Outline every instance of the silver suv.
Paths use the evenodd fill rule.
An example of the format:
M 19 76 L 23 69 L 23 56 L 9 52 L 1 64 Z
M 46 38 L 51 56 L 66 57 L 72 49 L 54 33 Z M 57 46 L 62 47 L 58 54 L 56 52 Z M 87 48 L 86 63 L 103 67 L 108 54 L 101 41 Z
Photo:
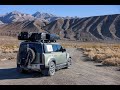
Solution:
M 65 50 L 59 43 L 53 42 L 37 42 L 25 41 L 20 44 L 19 51 L 17 57 L 17 70 L 22 73 L 32 70 L 38 71 L 42 72 L 43 75 L 51 76 L 55 74 L 55 71 L 60 69 L 63 68 L 69 68 L 71 64 L 71 60 L 72 60 L 69 54 L 69 53 L 66 52 L 66 48 Z

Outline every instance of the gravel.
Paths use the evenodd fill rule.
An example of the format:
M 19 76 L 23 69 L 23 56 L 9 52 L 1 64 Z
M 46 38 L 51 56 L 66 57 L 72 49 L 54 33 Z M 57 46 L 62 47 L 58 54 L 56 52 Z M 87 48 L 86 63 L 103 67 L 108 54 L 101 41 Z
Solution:
M 56 72 L 54 76 L 49 77 L 43 76 L 39 73 L 38 72 L 34 72 L 27 74 L 21 74 L 16 71 L 16 64 L 15 60 L 7 60 L 0 62 L 0 85 L 120 85 L 120 72 L 118 67 L 112 67 L 103 66 L 99 63 L 95 63 L 91 61 L 87 61 L 86 58 L 87 57 L 84 57 L 81 51 L 77 50 L 74 48 L 67 48 L 67 53 L 68 51 L 71 55 L 73 60 L 72 63 L 72 65 L 70 69 L 62 69 Z

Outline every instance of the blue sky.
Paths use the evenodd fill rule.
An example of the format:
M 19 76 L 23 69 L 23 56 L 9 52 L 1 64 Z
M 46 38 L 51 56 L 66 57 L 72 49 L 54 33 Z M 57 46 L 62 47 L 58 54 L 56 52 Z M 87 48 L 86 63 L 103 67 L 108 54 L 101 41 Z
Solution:
M 120 14 L 120 5 L 0 5 L 0 14 L 4 14 L 12 11 L 16 11 L 14 10 L 19 11 L 25 13 L 32 14 L 36 12 L 37 11 L 49 13 L 54 14 L 60 16 L 70 16 L 75 17 L 73 16 L 83 17 L 96 16 L 100 15 L 115 14 Z

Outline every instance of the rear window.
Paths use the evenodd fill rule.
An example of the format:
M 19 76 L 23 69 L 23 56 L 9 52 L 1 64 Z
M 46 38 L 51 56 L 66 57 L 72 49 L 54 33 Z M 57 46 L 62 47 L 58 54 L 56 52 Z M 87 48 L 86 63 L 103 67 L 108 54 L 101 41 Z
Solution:
M 20 45 L 20 47 L 19 52 L 22 53 L 27 51 L 27 47 L 31 48 L 32 49 L 38 53 L 42 53 L 42 45 L 41 44 L 33 43 L 24 43 Z

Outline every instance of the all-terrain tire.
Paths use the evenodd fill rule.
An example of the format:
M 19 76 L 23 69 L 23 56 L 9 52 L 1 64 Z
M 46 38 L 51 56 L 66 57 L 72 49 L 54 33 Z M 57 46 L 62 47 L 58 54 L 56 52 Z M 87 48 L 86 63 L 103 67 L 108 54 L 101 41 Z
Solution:
M 55 73 L 56 66 L 54 62 L 52 60 L 49 64 L 49 67 L 44 70 L 42 70 L 42 74 L 45 76 L 53 76 Z
M 69 69 L 72 64 L 72 58 L 68 58 L 67 62 L 66 69 Z
M 28 72 L 28 71 L 20 67 L 20 64 L 17 64 L 17 70 L 20 74 L 21 73 L 27 74 Z

